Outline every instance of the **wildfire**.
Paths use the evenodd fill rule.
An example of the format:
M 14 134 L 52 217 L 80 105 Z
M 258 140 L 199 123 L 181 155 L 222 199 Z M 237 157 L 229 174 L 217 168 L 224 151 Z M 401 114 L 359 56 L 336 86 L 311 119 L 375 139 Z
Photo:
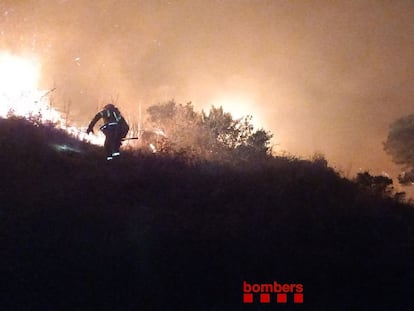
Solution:
M 0 52 L 0 117 L 6 118 L 10 116 L 17 116 L 27 118 L 34 118 L 41 123 L 52 123 L 57 127 L 66 131 L 71 135 L 79 139 L 98 145 L 103 145 L 104 137 L 102 134 L 94 135 L 85 133 L 85 128 L 80 128 L 67 126 L 66 122 L 59 111 L 51 107 L 49 95 L 52 91 L 39 90 L 38 87 L 41 67 L 39 62 L 34 58 L 30 58 L 18 56 L 5 52 Z
M 227 94 L 222 94 L 211 101 L 210 106 L 221 107 L 227 112 L 230 112 L 235 119 L 239 119 L 250 115 L 254 115 L 256 117 L 250 121 L 256 129 L 262 127 L 261 121 L 256 118 L 260 116 L 259 112 L 255 106 L 252 98 L 246 94 L 240 93 L 229 93 Z

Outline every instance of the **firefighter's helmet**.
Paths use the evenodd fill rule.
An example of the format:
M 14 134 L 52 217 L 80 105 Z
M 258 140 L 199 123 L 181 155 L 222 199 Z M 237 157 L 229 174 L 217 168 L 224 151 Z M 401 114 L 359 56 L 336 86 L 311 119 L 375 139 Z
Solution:
M 105 104 L 104 109 L 115 109 L 115 106 L 112 104 L 110 103 L 106 105 Z

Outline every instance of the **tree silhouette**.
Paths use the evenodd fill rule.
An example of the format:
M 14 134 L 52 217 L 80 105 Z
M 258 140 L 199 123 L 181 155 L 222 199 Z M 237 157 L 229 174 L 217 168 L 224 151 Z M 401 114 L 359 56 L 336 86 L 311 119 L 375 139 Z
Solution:
M 394 191 L 392 186 L 393 182 L 389 177 L 383 176 L 374 176 L 366 172 L 363 173 L 358 173 L 355 179 L 355 183 L 361 188 L 367 192 L 372 194 L 385 196 L 389 196 Z
M 391 124 L 387 139 L 384 145 L 384 149 L 388 154 L 392 156 L 392 160 L 397 164 L 402 165 L 406 168 L 414 168 L 414 114 L 401 118 L 397 120 Z
M 170 101 L 164 104 L 159 104 L 152 106 L 147 109 L 148 116 L 148 120 L 154 128 L 162 130 L 166 137 L 163 149 L 170 151 L 189 151 L 193 149 L 197 149 L 197 144 L 199 129 L 200 117 L 194 110 L 192 103 L 190 102 L 184 105 L 175 103 L 175 101 Z
M 156 128 L 163 130 L 167 138 L 167 146 L 166 150 L 173 152 L 186 152 L 207 159 L 230 161 L 240 158 L 250 158 L 256 156 L 264 156 L 270 154 L 270 140 L 273 135 L 263 129 L 254 131 L 250 115 L 240 119 L 234 119 L 230 113 L 224 111 L 222 107 L 216 107 L 212 106 L 208 112 L 203 111 L 200 113 L 196 112 L 191 102 L 184 105 L 178 104 L 174 101 L 169 102 L 152 106 L 147 109 L 148 115 L 148 121 Z

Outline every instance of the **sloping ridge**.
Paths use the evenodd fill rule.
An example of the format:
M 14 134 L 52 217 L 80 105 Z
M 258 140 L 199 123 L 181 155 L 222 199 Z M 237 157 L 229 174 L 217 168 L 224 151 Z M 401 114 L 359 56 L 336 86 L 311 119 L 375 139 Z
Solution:
M 370 309 L 374 308 L 411 309 L 411 287 L 414 276 L 413 252 L 414 234 L 414 214 L 411 206 L 360 189 L 357 184 L 342 177 L 322 161 L 305 161 L 293 158 L 271 158 L 248 162 L 222 164 L 164 155 L 141 154 L 126 150 L 119 161 L 106 163 L 99 148 L 80 142 L 49 126 L 38 125 L 19 119 L 0 119 L 0 168 L 2 173 L 0 226 L 1 246 L 6 255 L 1 257 L 0 264 L 6 287 L 1 293 L 0 309 L 49 308 L 63 310 L 74 308 L 112 310 L 134 309 L 151 310 L 179 309 L 210 310 L 242 310 L 243 281 L 254 283 L 301 283 L 304 287 L 304 303 L 298 306 L 288 301 L 287 308 L 298 307 L 302 310 Z M 269 307 L 276 308 L 273 299 Z

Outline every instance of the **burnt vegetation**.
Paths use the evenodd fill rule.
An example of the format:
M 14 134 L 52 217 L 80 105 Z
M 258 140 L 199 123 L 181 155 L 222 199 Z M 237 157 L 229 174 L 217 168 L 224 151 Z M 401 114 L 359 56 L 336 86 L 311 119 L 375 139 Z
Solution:
M 271 156 L 267 149 L 248 149 L 267 145 L 261 136 L 267 132 L 252 132 L 235 145 L 231 135 L 214 134 L 220 143 L 202 157 L 194 156 L 187 150 L 198 150 L 197 139 L 186 144 L 186 152 L 179 151 L 151 154 L 147 152 L 125 151 L 119 161 L 106 163 L 100 148 L 77 141 L 51 126 L 35 124 L 23 119 L 0 119 L 0 159 L 1 177 L 0 200 L 0 265 L 2 280 L 0 308 L 4 310 L 248 310 L 280 308 L 274 304 L 242 305 L 242 281 L 255 282 L 303 283 L 305 304 L 295 306 L 290 299 L 284 309 L 295 307 L 302 310 L 412 309 L 411 290 L 414 279 L 413 247 L 414 239 L 414 213 L 411 205 L 400 202 L 390 190 L 389 180 L 362 173 L 353 181 L 341 177 L 321 156 L 311 160 Z M 217 110 L 194 121 L 191 126 L 210 126 L 218 115 L 220 120 L 227 119 L 223 111 Z M 178 107 L 185 113 L 192 111 L 186 105 Z M 178 138 L 165 149 L 173 150 Z M 207 132 L 193 130 L 192 134 L 203 135 Z M 220 154 L 217 146 L 228 151 Z M 212 156 L 217 152 L 224 161 Z M 155 116 L 163 116 L 164 111 L 158 111 Z M 256 137 L 261 143 L 252 143 Z

